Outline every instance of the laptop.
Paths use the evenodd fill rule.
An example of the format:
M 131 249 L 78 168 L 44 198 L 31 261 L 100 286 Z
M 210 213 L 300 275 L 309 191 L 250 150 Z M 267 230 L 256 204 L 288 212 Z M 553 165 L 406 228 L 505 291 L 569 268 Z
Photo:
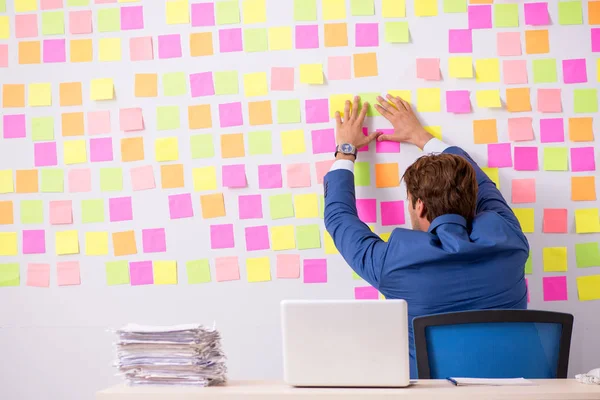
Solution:
M 404 387 L 410 385 L 407 304 L 404 300 L 366 301 L 349 301 L 281 301 L 283 347 L 284 377 L 286 383 L 293 386 L 308 387 Z

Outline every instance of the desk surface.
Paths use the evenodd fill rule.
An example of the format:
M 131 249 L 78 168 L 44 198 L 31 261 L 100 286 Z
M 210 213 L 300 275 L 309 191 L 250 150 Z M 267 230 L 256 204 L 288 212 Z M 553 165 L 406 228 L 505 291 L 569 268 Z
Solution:
M 474 387 L 456 387 L 444 380 L 421 380 L 406 388 L 395 389 L 329 388 L 292 388 L 280 381 L 231 381 L 226 386 L 203 388 L 175 387 L 167 386 L 135 386 L 119 385 L 97 392 L 96 400 L 237 400 L 248 399 L 252 400 L 265 399 L 273 400 L 282 398 L 295 400 L 362 399 L 441 399 L 450 400 L 483 399 L 505 400 L 525 399 L 596 400 L 600 399 L 600 386 L 580 384 L 574 380 L 535 380 L 536 386 Z

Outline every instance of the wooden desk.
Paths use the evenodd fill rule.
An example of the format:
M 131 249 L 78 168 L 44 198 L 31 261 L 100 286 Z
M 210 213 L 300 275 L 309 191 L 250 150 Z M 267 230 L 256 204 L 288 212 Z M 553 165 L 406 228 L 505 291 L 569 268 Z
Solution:
M 585 385 L 572 380 L 536 380 L 536 386 L 486 387 L 456 387 L 444 380 L 423 380 L 401 389 L 363 389 L 341 388 L 292 388 L 279 381 L 233 381 L 222 387 L 197 388 L 160 386 L 134 386 L 118 385 L 101 391 L 96 394 L 96 400 L 253 400 L 264 399 L 273 400 L 277 399 L 302 400 L 325 400 L 334 399 L 338 400 L 391 399 L 433 399 L 456 400 L 480 399 L 509 400 L 528 399 L 553 400 L 600 400 L 600 386 Z

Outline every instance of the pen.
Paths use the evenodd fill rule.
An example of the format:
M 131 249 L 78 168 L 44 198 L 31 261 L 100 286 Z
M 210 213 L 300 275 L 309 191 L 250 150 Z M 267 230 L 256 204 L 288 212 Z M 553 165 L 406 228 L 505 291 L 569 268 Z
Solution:
M 455 386 L 458 386 L 458 382 L 452 378 L 448 377 L 449 378 L 445 378 L 450 382 Z

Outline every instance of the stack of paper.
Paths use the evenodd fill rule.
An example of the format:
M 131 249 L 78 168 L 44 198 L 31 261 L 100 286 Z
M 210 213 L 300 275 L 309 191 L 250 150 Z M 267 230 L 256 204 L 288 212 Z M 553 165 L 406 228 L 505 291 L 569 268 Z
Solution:
M 196 324 L 165 327 L 145 326 L 130 324 L 116 331 L 118 336 L 116 366 L 130 384 L 174 384 L 204 386 L 219 384 L 226 382 L 226 358 L 221 348 L 220 334 L 217 330 Z

